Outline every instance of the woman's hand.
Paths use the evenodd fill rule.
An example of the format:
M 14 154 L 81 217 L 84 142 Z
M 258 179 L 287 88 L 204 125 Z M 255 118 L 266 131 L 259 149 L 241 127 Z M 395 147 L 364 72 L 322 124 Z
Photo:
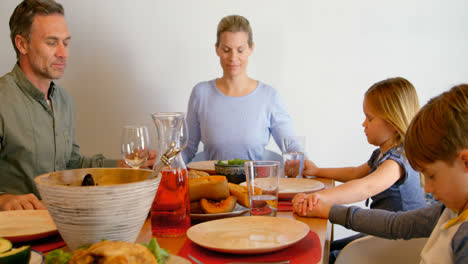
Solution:
M 21 195 L 5 194 L 0 194 L 0 211 L 17 210 L 34 210 L 36 209 L 41 210 L 45 210 L 47 209 L 39 200 L 34 194 L 30 193 L 30 194 Z

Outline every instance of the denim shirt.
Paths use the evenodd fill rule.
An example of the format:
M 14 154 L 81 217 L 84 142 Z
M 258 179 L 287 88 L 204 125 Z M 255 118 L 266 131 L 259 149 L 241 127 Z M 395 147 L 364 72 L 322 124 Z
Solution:
M 392 148 L 383 154 L 379 160 L 378 158 L 381 152 L 380 149 L 376 149 L 372 154 L 368 162 L 368 164 L 371 168 L 370 174 L 374 171 L 386 160 L 392 160 L 398 163 L 403 170 L 403 176 L 395 183 L 392 186 L 380 193 L 371 197 L 372 201 L 370 207 L 374 209 L 382 209 L 392 211 L 405 211 L 417 209 L 426 206 L 423 189 L 421 186 L 419 173 L 412 168 L 403 153 L 403 147 L 402 146 Z
M 73 101 L 70 95 L 63 89 L 52 82 L 48 92 L 52 107 L 48 104 L 43 93 L 30 82 L 19 66 L 15 65 L 12 71 L 0 78 L 0 193 L 21 194 L 33 193 L 40 198 L 39 194 L 34 182 L 35 177 L 48 172 L 77 168 L 90 167 L 117 166 L 115 161 L 107 160 L 101 155 L 96 155 L 90 158 L 84 157 L 79 154 L 79 147 L 75 139 L 75 118 Z

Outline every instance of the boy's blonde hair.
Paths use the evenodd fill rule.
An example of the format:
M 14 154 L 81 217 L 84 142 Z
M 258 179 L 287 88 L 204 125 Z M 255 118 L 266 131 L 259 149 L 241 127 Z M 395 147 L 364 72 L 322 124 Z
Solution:
M 217 36 L 216 47 L 218 47 L 220 42 L 220 37 L 223 32 L 243 32 L 247 33 L 248 37 L 248 44 L 250 48 L 252 48 L 253 40 L 253 35 L 251 27 L 249 22 L 245 17 L 238 15 L 232 15 L 222 18 L 218 25 L 217 32 Z
M 414 118 L 409 127 L 407 136 L 405 142 L 405 149 L 406 155 L 412 167 L 418 170 L 422 169 L 424 165 L 433 163 L 438 160 L 444 161 L 448 164 L 452 164 L 459 152 L 463 149 L 468 148 L 468 84 L 461 84 L 438 96 L 431 99 L 420 111 Z
M 402 145 L 408 127 L 412 119 L 416 114 L 420 108 L 418 96 L 414 87 L 409 81 L 401 77 L 387 79 L 374 84 L 365 92 L 365 98 L 369 102 L 376 113 L 375 114 L 393 126 L 397 131 L 393 139 L 393 143 L 396 145 Z

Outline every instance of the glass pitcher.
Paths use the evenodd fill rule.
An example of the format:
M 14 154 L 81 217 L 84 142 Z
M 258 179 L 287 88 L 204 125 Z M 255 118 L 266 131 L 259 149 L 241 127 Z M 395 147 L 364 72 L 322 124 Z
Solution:
M 159 169 L 162 176 L 151 210 L 151 226 L 153 235 L 163 237 L 176 237 L 185 234 L 190 225 L 190 208 L 189 185 L 186 166 L 180 153 L 187 144 L 188 140 L 187 130 L 184 113 L 177 112 L 171 113 L 153 113 L 152 115 L 156 128 L 158 138 L 157 161 L 154 166 L 154 169 Z

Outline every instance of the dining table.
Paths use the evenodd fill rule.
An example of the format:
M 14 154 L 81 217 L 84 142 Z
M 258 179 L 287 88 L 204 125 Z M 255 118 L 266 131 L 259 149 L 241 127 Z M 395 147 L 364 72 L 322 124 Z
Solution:
M 290 211 L 279 211 L 275 217 L 292 219 L 303 222 L 309 226 L 310 230 L 316 233 L 320 241 L 321 255 L 321 259 L 318 263 L 328 263 L 330 244 L 333 238 L 333 226 L 327 219 L 302 217 L 299 216 Z M 184 235 L 179 237 L 156 237 L 159 245 L 170 253 L 178 256 L 178 254 L 188 238 Z M 151 222 L 149 217 L 145 222 L 139 235 L 136 242 L 143 243 L 147 243 L 153 236 L 151 230 Z M 324 184 L 324 188 L 333 188 L 335 183 L 334 180 L 316 177 L 312 177 L 312 179 L 322 182 Z

